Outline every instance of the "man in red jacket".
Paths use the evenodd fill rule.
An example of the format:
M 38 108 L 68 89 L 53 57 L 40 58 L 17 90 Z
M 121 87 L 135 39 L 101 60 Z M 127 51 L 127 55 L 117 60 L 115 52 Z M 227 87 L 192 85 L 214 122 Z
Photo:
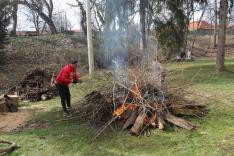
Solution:
M 69 64 L 62 68 L 57 76 L 55 81 L 57 89 L 58 89 L 61 100 L 62 107 L 64 112 L 64 116 L 69 115 L 69 113 L 68 108 L 70 111 L 71 107 L 70 97 L 71 95 L 69 89 L 69 84 L 73 83 L 74 84 L 78 83 L 78 78 L 77 71 L 78 61 L 72 61 L 71 64 Z

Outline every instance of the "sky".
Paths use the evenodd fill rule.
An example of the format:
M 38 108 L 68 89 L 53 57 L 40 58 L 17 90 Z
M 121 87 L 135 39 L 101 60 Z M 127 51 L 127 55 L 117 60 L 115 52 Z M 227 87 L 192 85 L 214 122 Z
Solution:
M 73 28 L 73 29 L 77 29 L 80 28 L 79 23 L 79 17 L 80 15 L 79 8 L 75 8 L 68 5 L 67 3 L 73 4 L 77 4 L 75 0 L 54 0 L 54 13 L 61 13 L 61 14 L 66 12 L 68 21 L 70 21 Z M 26 9 L 24 7 L 20 6 L 19 5 L 18 17 L 18 21 L 17 30 L 19 31 L 32 30 L 36 30 L 33 27 L 32 23 L 29 22 L 25 19 L 27 19 L 25 15 Z
M 68 5 L 67 3 L 73 4 L 77 4 L 76 1 L 77 0 L 54 0 L 54 13 L 65 13 L 66 11 L 68 21 L 70 21 L 72 26 L 72 29 L 80 29 L 80 13 L 79 8 L 75 8 Z M 24 31 L 35 30 L 33 27 L 32 23 L 26 21 L 26 17 L 24 12 L 26 12 L 24 8 L 25 7 L 20 6 L 19 8 L 18 17 L 18 23 L 17 30 L 20 31 Z M 195 20 L 198 20 L 200 16 L 201 13 L 196 13 L 195 16 Z M 136 22 L 139 22 L 139 18 L 135 18 Z M 212 1 L 214 0 L 210 0 Z

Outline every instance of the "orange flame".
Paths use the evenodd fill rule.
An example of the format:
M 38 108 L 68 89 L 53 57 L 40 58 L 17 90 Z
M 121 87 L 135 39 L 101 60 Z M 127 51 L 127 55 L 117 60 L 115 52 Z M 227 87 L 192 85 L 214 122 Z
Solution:
M 119 117 L 127 110 L 135 110 L 138 106 L 135 104 L 133 104 L 125 103 L 121 105 L 117 107 L 117 108 L 113 113 L 114 116 L 119 116 Z
M 119 117 L 127 110 L 135 110 L 138 106 L 135 104 L 125 103 L 125 96 L 122 97 L 122 102 L 123 104 L 119 106 L 114 110 L 113 115 L 115 116 L 119 116 Z M 132 79 L 133 79 L 135 83 L 133 85 L 131 89 L 134 92 L 131 92 L 132 96 L 133 96 L 138 100 L 142 99 L 141 98 L 141 94 L 138 86 L 136 82 L 136 71 L 137 70 L 133 69 L 130 71 L 130 75 Z

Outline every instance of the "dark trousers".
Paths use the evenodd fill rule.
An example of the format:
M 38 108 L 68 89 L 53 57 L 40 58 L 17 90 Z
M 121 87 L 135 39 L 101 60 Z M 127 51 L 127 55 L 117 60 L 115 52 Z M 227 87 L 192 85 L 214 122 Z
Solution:
M 56 84 L 57 89 L 58 89 L 61 100 L 62 107 L 64 112 L 67 112 L 67 107 L 70 107 L 71 106 L 70 101 L 71 93 L 70 95 L 69 87 L 67 85 L 61 84 Z

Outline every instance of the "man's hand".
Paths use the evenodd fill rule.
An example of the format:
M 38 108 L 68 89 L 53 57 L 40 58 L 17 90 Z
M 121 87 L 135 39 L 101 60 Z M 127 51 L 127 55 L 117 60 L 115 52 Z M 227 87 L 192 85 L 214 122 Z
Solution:
M 77 83 L 78 81 L 78 83 L 82 83 L 82 80 L 78 79 Z

